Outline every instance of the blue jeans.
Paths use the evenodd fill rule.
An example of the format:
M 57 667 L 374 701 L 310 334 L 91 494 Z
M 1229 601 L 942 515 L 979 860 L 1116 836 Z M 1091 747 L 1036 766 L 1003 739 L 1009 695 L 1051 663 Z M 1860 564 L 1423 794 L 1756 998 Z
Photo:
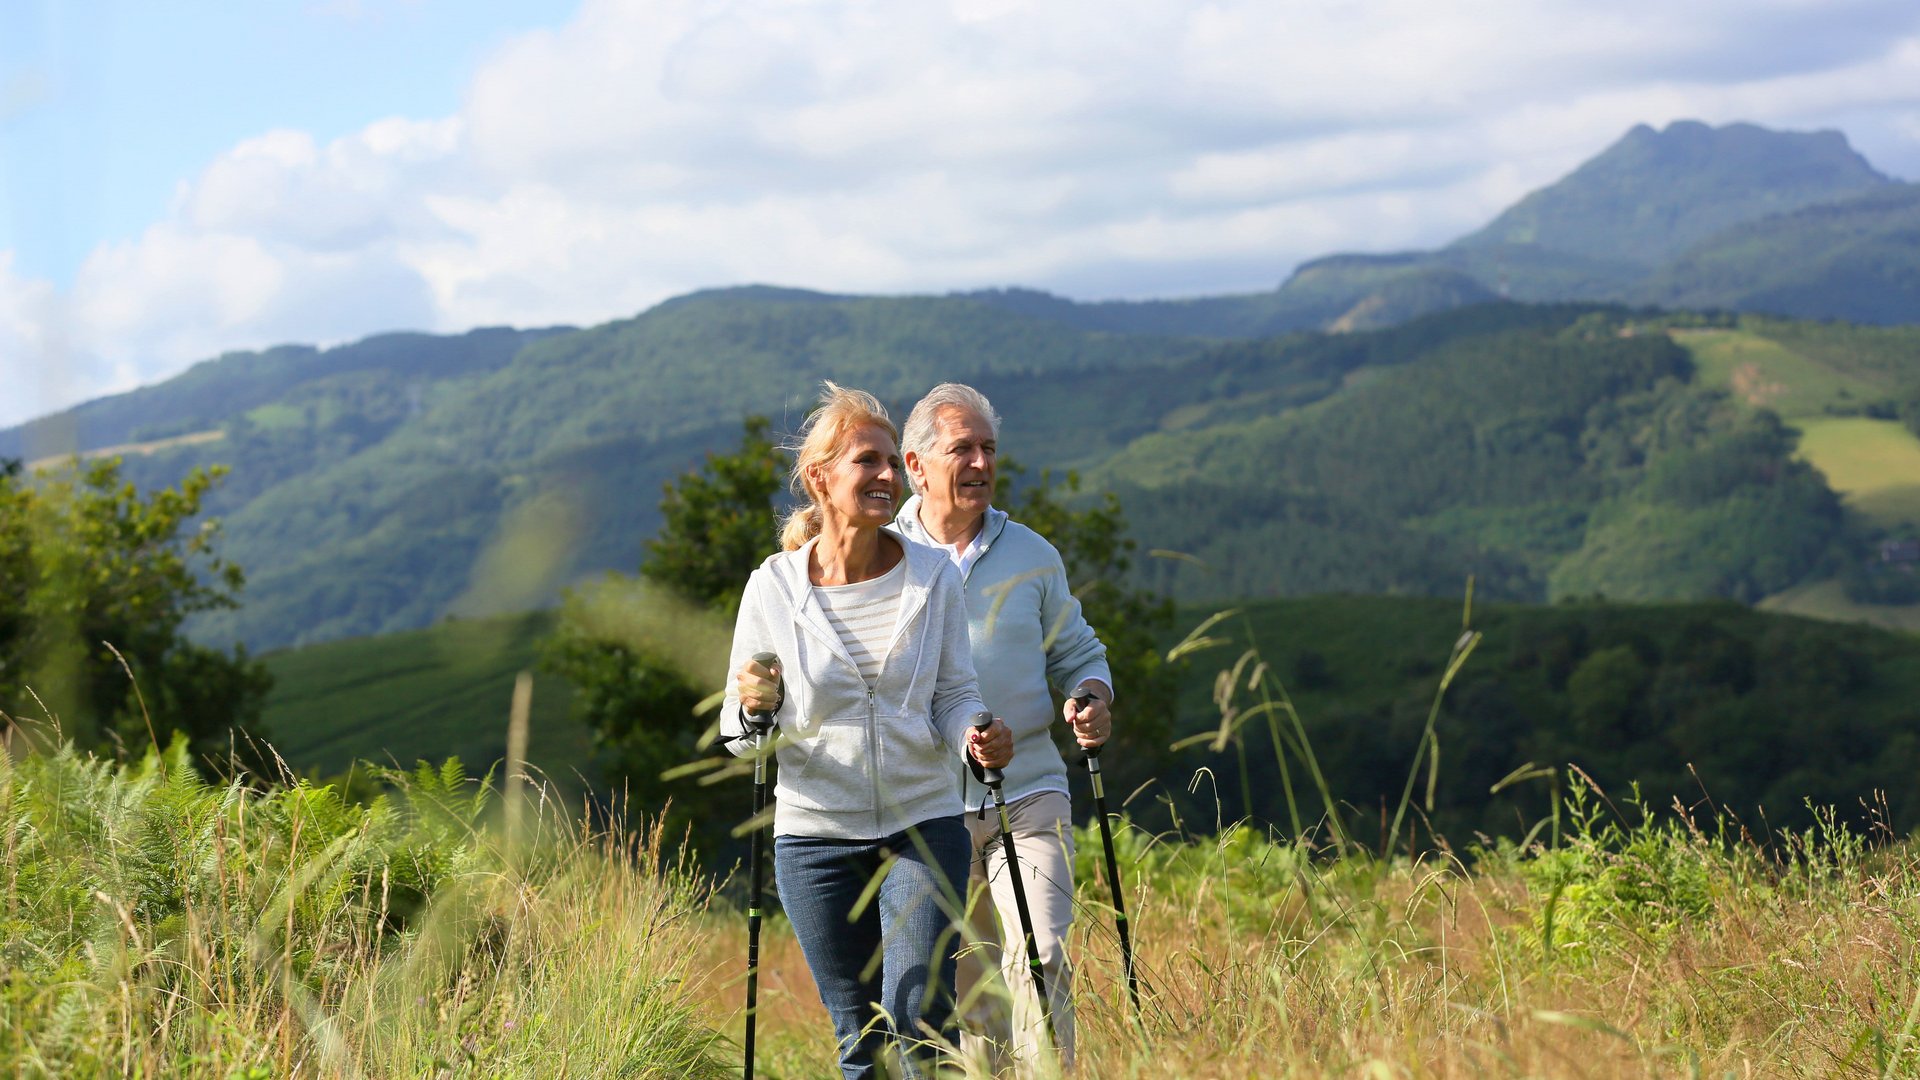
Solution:
M 935 1051 L 930 1042 L 937 1037 L 952 1046 L 958 1037 L 954 1012 L 955 956 L 963 943 L 959 929 L 972 849 L 969 834 L 958 816 L 928 820 L 877 841 L 781 836 L 775 839 L 775 869 L 779 896 L 835 1027 L 842 1071 L 847 1080 L 873 1078 L 889 1043 L 899 1040 L 907 1076 L 918 1075 Z M 886 876 L 858 914 L 853 909 L 881 871 Z

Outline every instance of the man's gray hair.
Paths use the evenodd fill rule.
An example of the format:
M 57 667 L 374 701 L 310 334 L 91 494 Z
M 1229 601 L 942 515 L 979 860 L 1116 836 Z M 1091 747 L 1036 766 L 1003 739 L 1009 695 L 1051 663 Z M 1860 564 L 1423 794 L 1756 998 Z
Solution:
M 901 454 L 914 453 L 924 456 L 932 447 L 935 436 L 935 424 L 941 409 L 956 408 L 973 411 L 985 420 L 994 438 L 999 438 L 1000 417 L 986 397 L 970 386 L 958 383 L 943 383 L 930 390 L 913 408 L 902 428 Z M 908 477 L 910 484 L 914 481 L 910 471 Z

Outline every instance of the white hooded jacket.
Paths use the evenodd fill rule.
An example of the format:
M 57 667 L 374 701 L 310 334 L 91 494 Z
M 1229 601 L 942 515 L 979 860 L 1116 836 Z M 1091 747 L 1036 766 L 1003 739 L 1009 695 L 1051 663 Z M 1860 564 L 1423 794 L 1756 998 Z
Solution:
M 752 575 L 743 595 L 728 666 L 729 676 L 757 653 L 770 650 L 779 656 L 786 694 L 778 714 L 775 834 L 843 839 L 881 839 L 920 822 L 963 812 L 954 778 L 955 763 L 966 761 L 966 733 L 974 714 L 984 710 L 971 657 L 966 602 L 958 573 L 944 552 L 911 542 L 889 529 L 882 538 L 902 544 L 906 565 L 901 614 L 875 683 L 869 687 L 823 612 L 809 579 L 808 564 L 814 542 L 769 557 Z M 722 713 L 722 735 L 736 736 L 745 730 L 731 676 Z M 728 744 L 737 755 L 749 752 L 752 744 L 743 738 Z

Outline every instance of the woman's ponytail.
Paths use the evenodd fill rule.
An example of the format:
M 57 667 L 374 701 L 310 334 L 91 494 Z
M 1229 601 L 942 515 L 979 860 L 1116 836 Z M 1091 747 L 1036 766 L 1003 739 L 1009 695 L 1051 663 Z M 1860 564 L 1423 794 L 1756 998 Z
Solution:
M 810 502 L 796 508 L 786 516 L 780 532 L 780 542 L 783 550 L 796 550 L 822 531 L 821 512 L 817 504 Z

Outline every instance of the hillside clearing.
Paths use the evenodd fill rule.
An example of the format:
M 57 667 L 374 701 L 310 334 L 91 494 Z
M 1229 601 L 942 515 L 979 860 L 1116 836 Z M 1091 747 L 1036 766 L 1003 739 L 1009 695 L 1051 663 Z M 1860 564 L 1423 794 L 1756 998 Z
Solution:
M 135 455 L 146 456 L 172 448 L 202 445 L 220 441 L 226 437 L 225 429 L 215 428 L 167 438 L 120 444 L 71 453 L 44 456 L 26 463 L 27 472 L 37 471 L 74 459 L 85 461 L 106 457 Z
M 1872 385 L 1846 375 L 1764 337 L 1744 330 L 1678 329 L 1671 332 L 1675 341 L 1690 351 L 1697 366 L 1697 380 L 1703 385 L 1727 390 L 1747 404 L 1771 409 L 1787 419 L 1821 415 L 1828 406 L 1873 399 L 1882 395 Z
M 1897 606 L 1859 603 L 1847 598 L 1841 581 L 1830 579 L 1797 586 L 1761 600 L 1757 606 L 1762 610 L 1839 622 L 1860 622 L 1886 629 L 1920 634 L 1920 604 Z
M 1798 455 L 1818 468 L 1847 504 L 1880 525 L 1920 525 L 1920 439 L 1897 421 L 1854 417 L 1804 418 L 1797 422 L 1802 434 Z

